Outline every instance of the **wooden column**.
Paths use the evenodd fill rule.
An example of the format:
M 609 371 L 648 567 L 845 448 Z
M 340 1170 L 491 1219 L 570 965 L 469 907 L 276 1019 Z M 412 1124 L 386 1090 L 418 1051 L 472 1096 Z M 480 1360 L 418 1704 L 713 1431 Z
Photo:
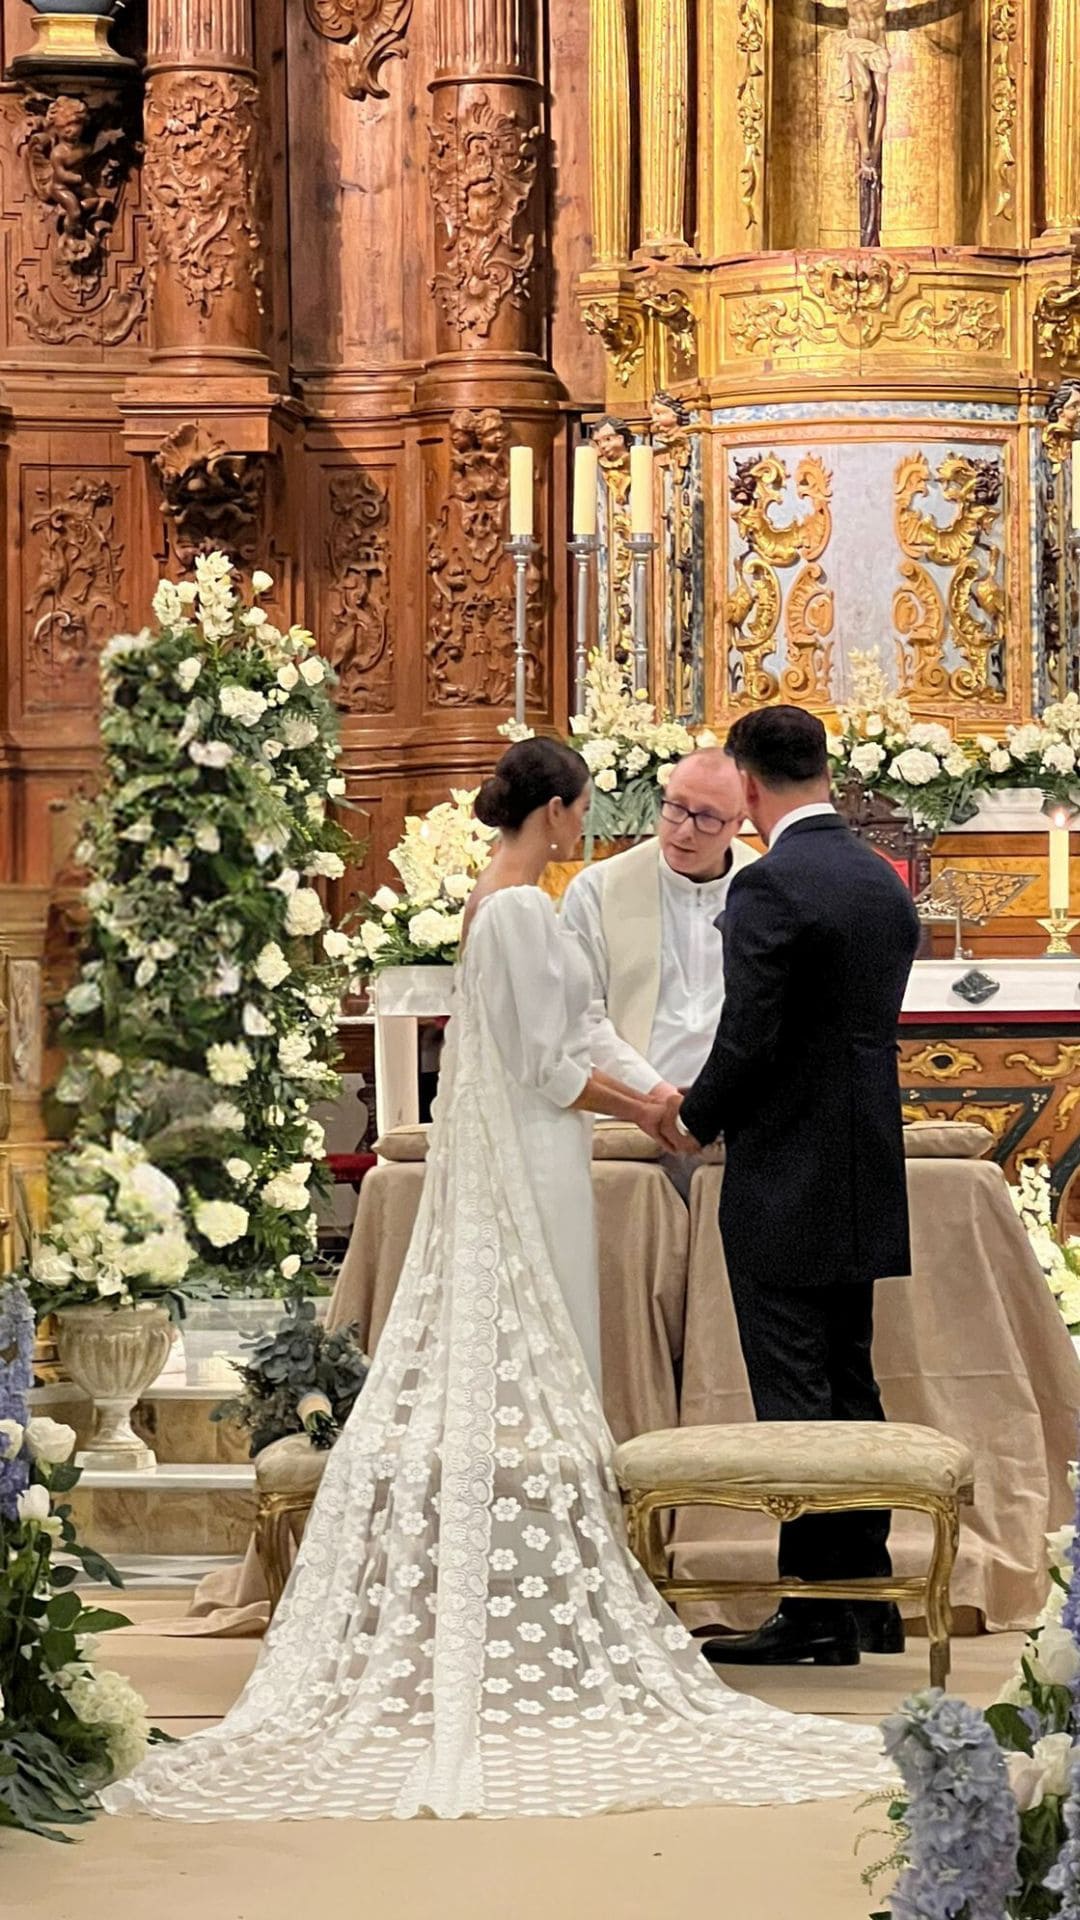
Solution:
M 687 153 L 688 33 L 686 0 L 643 0 L 640 9 L 640 101 L 642 132 L 641 167 L 641 246 L 646 250 L 668 254 L 687 251 L 684 230 Z
M 1045 74 L 1043 78 L 1043 134 L 1044 234 L 1065 239 L 1080 229 L 1080 19 L 1076 0 L 1048 0 Z

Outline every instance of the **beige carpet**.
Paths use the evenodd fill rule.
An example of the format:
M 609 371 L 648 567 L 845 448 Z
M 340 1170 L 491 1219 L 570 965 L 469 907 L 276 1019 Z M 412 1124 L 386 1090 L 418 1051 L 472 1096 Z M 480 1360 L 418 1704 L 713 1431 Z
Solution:
M 642 1813 L 582 1821 L 357 1823 L 185 1826 L 139 1820 L 101 1818 L 67 1850 L 20 1836 L 0 1837 L 0 1907 L 6 1920 L 150 1920 L 156 1915 L 214 1920 L 506 1920 L 655 1920 L 659 1913 L 719 1920 L 865 1920 L 874 1903 L 859 1881 L 859 1863 L 874 1857 L 874 1840 L 856 1862 L 854 1836 L 878 1817 L 847 1801 L 774 1809 L 720 1809 Z M 156 1637 L 110 1635 L 108 1657 L 142 1689 L 155 1721 L 179 1737 L 221 1714 L 242 1684 L 258 1650 L 254 1643 Z M 805 1669 L 727 1676 L 774 1705 L 860 1718 L 876 1718 L 926 1683 L 925 1642 L 914 1641 L 901 1659 L 869 1659 L 852 1672 Z M 1017 1657 L 1020 1635 L 955 1642 L 951 1689 L 980 1704 L 993 1698 Z M 179 1595 L 160 1592 L 126 1607 L 143 1624 L 175 1614 Z

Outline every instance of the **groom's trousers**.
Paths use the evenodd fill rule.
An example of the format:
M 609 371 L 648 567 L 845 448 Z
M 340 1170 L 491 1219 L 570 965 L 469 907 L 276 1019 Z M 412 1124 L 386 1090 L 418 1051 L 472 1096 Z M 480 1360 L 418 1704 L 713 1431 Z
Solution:
M 873 1283 L 841 1284 L 794 1289 L 763 1289 L 743 1283 L 731 1272 L 731 1288 L 755 1411 L 759 1420 L 839 1420 L 876 1421 L 885 1419 L 872 1363 Z M 779 1576 L 811 1580 L 882 1577 L 892 1572 L 887 1546 L 890 1513 L 860 1510 L 846 1513 L 805 1516 L 780 1526 Z

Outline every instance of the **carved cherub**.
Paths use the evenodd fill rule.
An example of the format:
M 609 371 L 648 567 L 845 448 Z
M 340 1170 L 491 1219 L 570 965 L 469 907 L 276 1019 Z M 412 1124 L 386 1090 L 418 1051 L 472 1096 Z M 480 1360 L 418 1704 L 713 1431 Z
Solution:
M 123 150 L 130 145 L 126 131 L 115 123 L 95 127 L 95 113 L 87 101 L 62 93 L 49 101 L 39 95 L 29 103 L 30 123 L 20 142 L 34 190 L 41 203 L 54 211 L 57 252 L 62 267 L 71 275 L 93 273 L 100 269 L 103 247 L 115 220 L 124 173 Z

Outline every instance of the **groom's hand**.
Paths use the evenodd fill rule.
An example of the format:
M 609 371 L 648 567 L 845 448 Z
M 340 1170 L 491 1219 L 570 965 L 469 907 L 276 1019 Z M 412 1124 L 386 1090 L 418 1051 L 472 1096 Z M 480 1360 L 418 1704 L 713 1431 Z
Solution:
M 701 1151 L 698 1142 L 678 1124 L 684 1096 L 681 1092 L 675 1092 L 664 1102 L 659 1121 L 659 1137 L 662 1145 L 670 1152 L 678 1154 L 695 1154 Z

